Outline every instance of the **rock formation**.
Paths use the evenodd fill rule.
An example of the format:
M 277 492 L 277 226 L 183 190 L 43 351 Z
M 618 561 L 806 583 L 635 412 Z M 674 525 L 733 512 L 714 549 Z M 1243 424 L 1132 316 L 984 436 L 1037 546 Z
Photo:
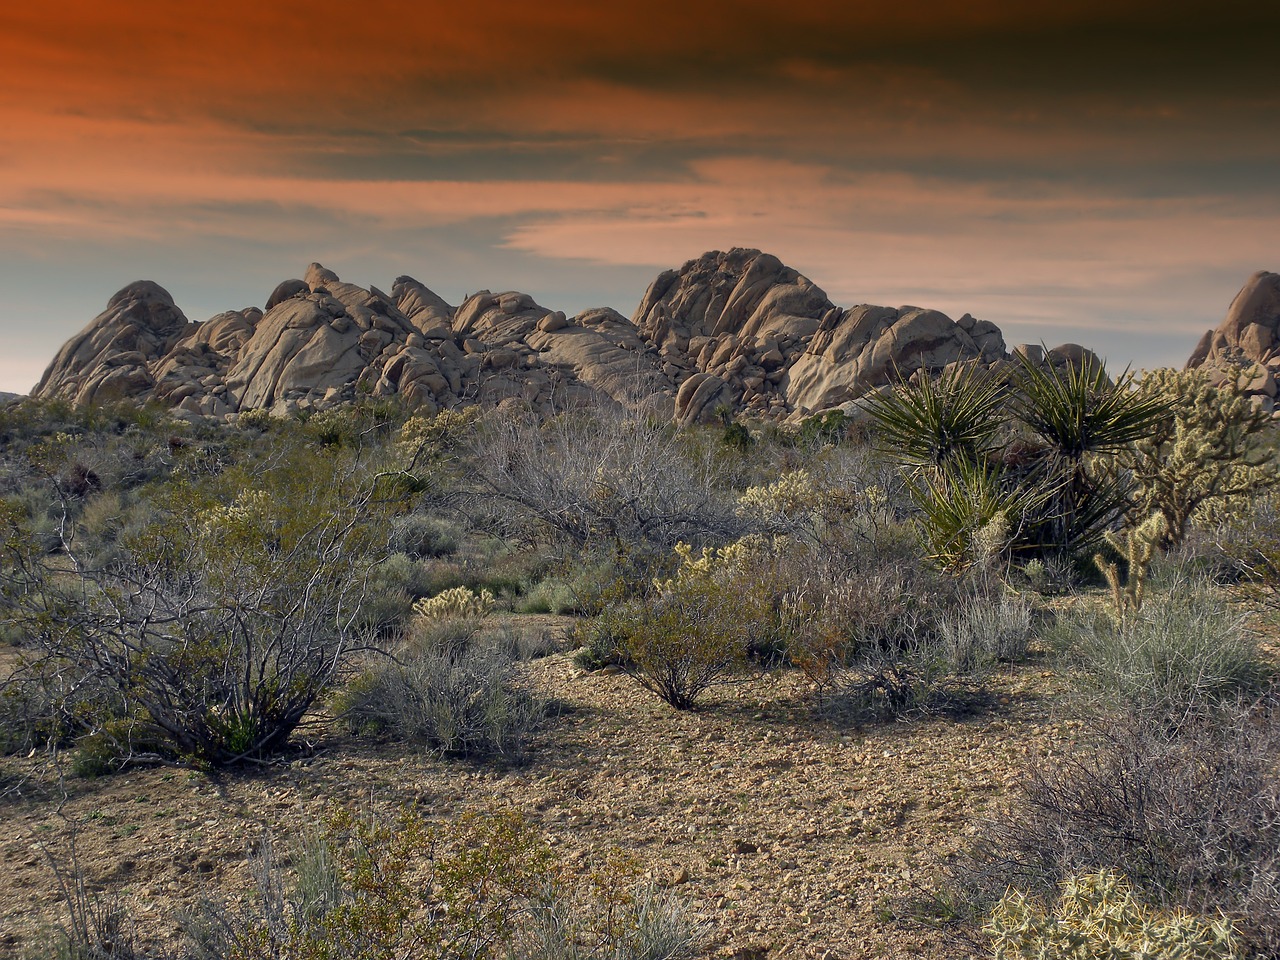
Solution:
M 335 272 L 313 262 L 300 279 L 285 280 L 272 291 L 263 306 L 225 312 L 199 324 L 188 321 L 165 290 L 148 280 L 131 284 L 113 297 L 106 310 L 60 351 L 32 395 L 88 404 L 126 398 L 163 403 L 180 416 L 230 419 L 242 411 L 263 408 L 282 415 L 349 402 L 359 393 L 396 398 L 427 411 L 473 404 L 523 403 L 548 413 L 594 397 L 648 407 L 683 424 L 742 413 L 775 419 L 802 416 L 848 402 L 896 378 L 965 361 L 989 365 L 1007 362 L 1003 338 L 995 325 L 965 315 L 957 322 L 934 310 L 860 305 L 843 311 L 807 278 L 770 255 L 752 249 L 708 253 L 654 279 L 630 321 L 610 308 L 594 308 L 571 318 L 518 292 L 477 292 L 455 307 L 412 277 L 397 277 L 389 294 L 341 281 Z M 1050 353 L 1058 360 L 1088 352 L 1069 344 Z
M 1233 300 L 1223 320 L 1217 328 L 1206 331 L 1187 362 L 1187 368 L 1203 368 L 1218 382 L 1234 379 L 1242 389 L 1254 397 L 1255 404 L 1271 414 L 1276 408 L 1277 385 L 1280 380 L 1280 274 L 1260 270 L 1250 277 Z

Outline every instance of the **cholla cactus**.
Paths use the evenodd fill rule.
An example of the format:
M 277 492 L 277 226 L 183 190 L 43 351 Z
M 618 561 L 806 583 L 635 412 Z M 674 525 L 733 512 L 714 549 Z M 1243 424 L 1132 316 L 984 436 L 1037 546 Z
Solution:
M 1056 911 L 1053 915 L 1015 890 L 1007 893 L 992 913 L 983 931 L 993 938 L 995 960 L 1072 960 L 1076 958 L 1104 957 L 1117 960 L 1236 960 L 1240 957 L 1233 924 L 1226 917 L 1208 918 L 1181 911 L 1159 911 L 1140 903 L 1122 875 L 1104 870 L 1066 879 Z
M 774 483 L 749 487 L 738 499 L 737 512 L 741 515 L 769 522 L 784 522 L 793 520 L 803 515 L 822 512 L 830 499 L 830 493 L 820 488 L 807 470 L 802 469 L 785 473 Z
M 716 581 L 728 583 L 741 573 L 751 561 L 776 552 L 783 538 L 771 538 L 758 534 L 750 534 L 721 548 L 704 547 L 699 555 L 694 556 L 692 546 L 682 541 L 675 546 L 675 552 L 681 560 L 674 578 L 654 580 L 654 586 L 660 593 L 668 594 L 682 586 L 697 581 Z
M 1172 414 L 1161 421 L 1151 436 L 1134 444 L 1127 461 L 1137 483 L 1139 499 L 1145 510 L 1162 512 L 1167 523 L 1161 546 L 1172 546 L 1182 541 L 1192 522 L 1201 519 L 1211 520 L 1230 506 L 1232 501 L 1278 483 L 1280 475 L 1268 452 L 1260 447 L 1260 435 L 1269 423 L 1266 415 L 1254 407 L 1235 379 L 1215 385 L 1204 371 L 1161 369 L 1146 373 L 1141 384 L 1142 392 L 1168 400 Z
M 1140 609 L 1143 601 L 1147 575 L 1157 547 L 1166 537 L 1168 526 L 1164 513 L 1156 512 L 1140 525 L 1127 530 L 1123 539 L 1114 531 L 1107 531 L 1104 535 L 1107 543 L 1126 560 L 1128 571 L 1127 583 L 1122 583 L 1117 564 L 1099 553 L 1094 555 L 1094 563 L 1110 584 L 1116 620 L 1121 622 Z
M 263 537 L 272 524 L 272 500 L 265 490 L 248 489 L 240 492 L 231 504 L 221 504 L 210 507 L 200 513 L 199 530 L 205 539 L 223 541 L 239 537 Z
M 473 619 L 481 619 L 489 613 L 495 602 L 494 596 L 488 589 L 482 589 L 478 594 L 463 585 L 444 591 L 430 598 L 422 598 L 413 604 L 413 611 L 424 619 L 437 620 L 454 618 Z

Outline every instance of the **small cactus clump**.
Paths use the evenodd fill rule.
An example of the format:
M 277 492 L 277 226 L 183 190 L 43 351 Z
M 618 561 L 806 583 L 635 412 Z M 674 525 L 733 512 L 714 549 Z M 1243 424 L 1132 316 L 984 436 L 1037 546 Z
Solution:
M 1182 910 L 1158 911 L 1140 902 L 1122 875 L 1106 870 L 1067 878 L 1054 914 L 1015 891 L 1008 892 L 990 915 L 984 930 L 992 938 L 995 960 L 1064 960 L 1087 957 L 1104 957 L 1116 960 L 1236 960 L 1240 957 L 1233 923 L 1226 917 L 1206 918 Z
M 488 589 L 482 589 L 478 594 L 463 585 L 443 591 L 432 597 L 419 599 L 413 606 L 413 611 L 421 617 L 429 620 L 458 619 L 481 619 L 489 613 L 495 602 L 494 596 Z
M 1100 553 L 1094 556 L 1095 564 L 1105 577 L 1111 589 L 1115 618 L 1121 623 L 1130 615 L 1141 609 L 1148 572 L 1158 546 L 1168 532 L 1168 523 L 1163 513 L 1155 512 L 1143 523 L 1128 529 L 1123 540 L 1116 532 L 1108 531 L 1103 536 L 1112 549 L 1125 558 L 1128 568 L 1127 582 L 1122 583 L 1119 568 L 1115 562 L 1107 559 Z

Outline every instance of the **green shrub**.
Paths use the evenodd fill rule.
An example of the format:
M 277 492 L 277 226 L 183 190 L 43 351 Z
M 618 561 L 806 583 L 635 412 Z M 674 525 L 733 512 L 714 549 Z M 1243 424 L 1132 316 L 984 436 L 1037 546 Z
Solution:
M 1173 721 L 1230 700 L 1264 682 L 1267 672 L 1256 641 L 1239 615 L 1232 612 L 1207 583 L 1181 582 L 1122 618 L 1110 613 L 1084 613 L 1062 618 L 1050 634 L 1054 643 L 1075 667 L 1075 675 L 1083 690 L 1114 710 L 1149 712 Z
M 53 711 L 67 716 L 74 708 L 58 701 L 80 695 L 67 677 L 90 677 L 118 706 L 120 719 L 145 743 L 162 740 L 170 754 L 213 766 L 263 759 L 286 749 L 293 731 L 342 668 L 348 652 L 365 641 L 360 613 L 390 507 L 364 465 L 349 455 L 280 448 L 272 451 L 266 464 L 247 463 L 214 476 L 155 485 L 147 491 L 148 517 L 118 542 L 111 563 L 98 566 L 70 532 L 64 540 L 65 557 L 48 558 L 33 549 L 30 535 L 11 525 L 0 536 L 0 594 L 5 616 L 28 632 L 33 669 L 50 680 Z M 84 717 L 90 733 L 109 717 Z M 138 753 L 126 745 L 123 757 Z
M 675 549 L 681 564 L 672 578 L 655 582 L 653 592 L 646 598 L 629 600 L 599 616 L 599 624 L 617 651 L 615 659 L 630 677 L 676 709 L 690 709 L 707 688 L 727 680 L 738 666 L 744 663 L 768 616 L 767 602 L 742 575 L 752 560 L 754 545 L 742 540 L 721 549 L 706 548 L 695 558 L 691 547 L 682 543 Z
M 673 897 L 637 880 L 641 865 L 632 858 L 615 853 L 583 880 L 574 882 L 535 828 L 513 813 L 467 814 L 447 824 L 430 824 L 415 812 L 401 811 L 397 817 L 363 817 L 339 809 L 293 853 L 297 877 L 289 884 L 268 839 L 257 855 L 257 897 L 247 909 L 210 902 L 185 922 L 189 954 L 200 960 L 333 960 L 350 957 L 390 960 L 446 960 L 508 957 L 512 960 L 690 960 L 698 953 L 703 931 Z
M 458 552 L 461 533 L 457 526 L 444 518 L 418 513 L 411 513 L 393 520 L 389 540 L 389 547 L 392 551 L 405 554 L 412 558 L 418 559 L 450 556 Z
M 396 662 L 384 662 L 354 680 L 337 700 L 334 708 L 356 732 L 380 732 L 407 742 L 421 744 L 454 756 L 494 756 L 513 761 L 522 757 L 528 737 L 545 712 L 537 701 L 515 684 L 515 652 L 496 643 L 455 636 L 451 640 L 439 641 Z
M 1243 955 L 1238 951 L 1234 927 L 1229 919 L 1201 917 L 1179 910 L 1166 911 L 1154 909 L 1140 902 L 1124 878 L 1108 870 L 1070 877 L 1063 883 L 1059 901 L 1053 912 L 1011 890 L 994 910 L 984 930 L 992 938 L 995 960 L 1068 960 L 1081 957 L 1106 957 L 1115 960 L 1145 960 L 1156 957 L 1168 960 L 1237 960 Z
M 563 615 L 583 612 L 579 599 L 575 593 L 573 585 L 557 577 L 548 577 L 535 584 L 517 604 L 516 609 L 522 613 L 534 613 Z

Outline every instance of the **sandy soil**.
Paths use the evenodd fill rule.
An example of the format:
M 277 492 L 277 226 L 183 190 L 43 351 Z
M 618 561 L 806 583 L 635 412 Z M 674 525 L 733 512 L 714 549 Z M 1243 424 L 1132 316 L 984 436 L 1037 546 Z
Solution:
M 1049 753 L 1070 737 L 1075 725 L 1053 706 L 1050 675 L 1032 662 L 995 677 L 990 708 L 968 718 L 861 726 L 815 718 L 798 673 L 770 676 L 714 690 L 697 713 L 677 713 L 619 674 L 584 673 L 562 652 L 529 664 L 528 682 L 559 705 L 559 714 L 536 736 L 527 765 L 503 770 L 321 731 L 310 754 L 255 772 L 214 776 L 179 768 L 140 769 L 94 780 L 66 779 L 64 801 L 35 758 L 5 760 L 4 775 L 37 774 L 0 807 L 6 825 L 0 836 L 0 952 L 16 952 L 48 935 L 39 928 L 60 914 L 61 898 L 49 858 L 70 864 L 71 840 L 90 889 L 121 897 L 135 909 L 141 940 L 157 949 L 172 945 L 179 929 L 173 915 L 203 893 L 239 894 L 250 887 L 248 851 L 266 830 L 285 843 L 333 802 L 383 809 L 414 803 L 431 816 L 447 817 L 467 809 L 515 809 L 525 813 L 566 861 L 588 868 L 616 846 L 633 852 L 711 928 L 707 954 L 745 958 L 955 957 L 967 951 L 943 932 L 895 917 L 894 902 L 932 890 L 940 862 L 963 846 L 983 817 L 997 815 L 1031 755 Z

